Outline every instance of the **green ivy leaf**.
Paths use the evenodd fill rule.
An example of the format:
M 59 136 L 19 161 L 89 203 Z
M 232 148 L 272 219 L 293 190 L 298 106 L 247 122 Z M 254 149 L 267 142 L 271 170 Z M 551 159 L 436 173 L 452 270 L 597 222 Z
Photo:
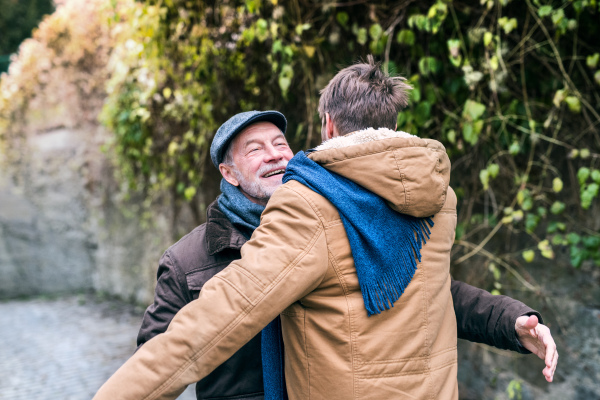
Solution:
M 245 3 L 247 9 L 250 14 L 253 14 L 260 11 L 261 0 L 246 0 Z
M 447 40 L 447 46 L 451 57 L 458 57 L 460 54 L 460 40 L 456 39 L 451 39 Z
M 517 194 L 517 202 L 521 207 L 522 205 L 527 198 L 528 200 L 531 196 L 531 195 L 528 189 L 521 189 Z
M 415 42 L 415 36 L 413 32 L 411 30 L 403 29 L 398 33 L 397 38 L 397 42 L 404 45 L 413 46 Z
M 260 42 L 264 41 L 268 38 L 269 32 L 268 28 L 268 24 L 266 20 L 262 18 L 261 18 L 256 21 L 256 36 Z
M 576 246 L 571 246 L 570 249 L 570 259 L 571 265 L 576 268 L 579 268 L 586 257 L 586 252 L 582 249 Z
M 542 256 L 549 259 L 553 259 L 554 257 L 554 253 L 552 247 L 547 239 L 544 240 L 538 243 L 538 248 L 540 251 Z
M 560 178 L 556 177 L 553 180 L 553 191 L 557 193 L 561 192 L 563 188 L 563 182 Z
M 419 86 L 417 85 L 413 85 L 413 89 L 410 91 L 409 98 L 413 101 L 411 102 L 416 103 L 420 102 L 421 98 L 421 91 Z
M 422 75 L 429 75 L 429 73 L 437 73 L 439 70 L 439 65 L 437 59 L 434 57 L 424 57 L 419 60 L 419 71 L 420 71 Z
M 581 193 L 581 207 L 586 210 L 591 206 L 594 197 L 593 194 L 587 191 L 585 191 Z
M 587 159 L 590 155 L 590 150 L 587 148 L 582 148 L 584 149 L 580 149 L 580 158 L 585 159 Z
M 305 24 L 300 24 L 295 27 L 295 31 L 297 35 L 301 36 L 303 32 L 310 29 L 311 28 L 311 24 L 307 23 L 303 23 Z
M 558 234 L 556 235 L 554 235 L 551 240 L 551 244 L 556 246 L 561 245 L 563 244 L 564 240 L 562 236 L 563 235 Z
M 372 53 L 376 55 L 379 55 L 383 53 L 385 49 L 385 45 L 387 41 L 387 36 L 384 35 L 378 40 L 371 41 L 370 46 L 369 46 Z
M 581 240 L 581 236 L 574 232 L 571 232 L 567 234 L 566 237 L 568 244 L 575 245 L 577 245 Z
M 408 20 L 408 25 L 410 28 L 415 27 L 421 31 L 430 31 L 431 29 L 430 21 L 425 15 L 417 14 L 416 15 L 412 15 Z
M 473 121 L 478 119 L 482 116 L 486 109 L 483 104 L 469 99 L 465 103 L 463 110 L 462 116 L 468 120 Z
M 567 91 L 563 89 L 561 90 L 557 90 L 554 96 L 553 101 L 554 106 L 558 108 L 559 107 L 561 102 L 564 101 L 567 96 Z
M 553 221 L 549 223 L 546 232 L 552 234 L 550 233 L 555 233 L 558 229 L 558 223 L 555 221 Z
M 583 186 L 587 180 L 590 175 L 590 169 L 585 167 L 582 167 L 578 170 L 577 175 L 577 176 L 580 186 Z
M 544 5 L 538 9 L 538 15 L 542 18 L 547 16 L 551 14 L 553 10 L 551 5 Z
M 498 25 L 502 28 L 507 35 L 513 30 L 517 28 L 518 24 L 516 18 L 514 18 L 508 19 L 507 17 L 503 17 L 498 20 Z
M 524 216 L 523 210 L 517 210 L 512 213 L 513 222 L 514 221 L 518 221 L 516 222 L 523 220 Z
M 368 39 L 367 32 L 366 28 L 360 28 L 357 33 L 357 42 L 362 45 L 364 45 L 366 44 Z
M 195 196 L 196 192 L 196 188 L 194 187 L 187 187 L 184 191 L 184 196 L 187 201 L 190 201 Z
M 489 186 L 489 173 L 487 169 L 484 169 L 480 171 L 479 176 L 481 182 L 484 190 L 488 190 Z M 512 222 L 512 217 L 511 220 Z
M 478 141 L 479 135 L 483 127 L 483 121 L 479 120 L 472 123 L 470 122 L 465 122 L 463 125 L 463 137 L 468 144 L 475 145 Z
M 485 47 L 489 47 L 492 42 L 493 38 L 493 34 L 490 32 L 488 31 L 484 33 L 483 39 L 484 45 Z
M 456 132 L 453 128 L 446 133 L 447 140 L 451 143 L 454 144 L 456 143 Z
M 586 248 L 592 250 L 598 249 L 600 246 L 600 237 L 596 236 L 585 236 L 582 238 L 582 242 L 585 247 Z
M 349 28 L 348 27 L 349 16 L 347 12 L 341 11 L 336 14 L 336 19 L 339 24 L 345 29 Z
M 591 171 L 591 177 L 593 181 L 600 184 L 600 170 L 595 169 Z
M 600 53 L 596 53 L 592 55 L 586 57 L 586 63 L 589 68 L 596 69 L 599 61 L 600 61 Z
M 574 96 L 568 96 L 564 99 L 567 104 L 570 111 L 574 113 L 580 113 L 581 111 L 581 106 L 579 98 L 578 98 Z
M 488 166 L 487 169 L 489 172 L 489 174 L 492 179 L 496 178 L 499 172 L 499 165 L 494 163 Z
M 509 149 L 509 153 L 514 156 L 515 155 L 517 155 L 520 151 L 520 146 L 518 142 L 517 141 L 513 141 L 510 146 Z
M 278 82 L 283 94 L 286 95 L 291 83 L 294 73 L 293 68 L 288 64 L 287 64 L 283 66 L 279 76 Z
M 532 234 L 538 225 L 540 220 L 540 217 L 534 214 L 532 214 L 528 213 L 525 220 L 525 228 L 528 233 Z
M 566 207 L 565 204 L 559 201 L 555 201 L 552 205 L 550 209 L 550 212 L 555 215 L 559 215 L 560 214 L 564 211 Z
M 595 72 L 594 77 L 595 82 L 599 85 L 600 85 L 600 70 L 599 70 Z
M 421 127 L 425 125 L 429 120 L 431 113 L 431 103 L 425 101 L 418 103 L 418 104 L 415 110 L 415 123 Z
M 451 63 L 454 67 L 460 67 L 462 63 L 462 55 L 459 54 L 457 57 L 451 57 L 449 58 Z
M 376 23 L 372 25 L 371 26 L 369 30 L 369 34 L 374 41 L 377 41 L 382 36 L 383 32 L 383 30 L 380 24 Z
M 532 250 L 526 250 L 522 252 L 522 256 L 523 258 L 527 263 L 531 263 L 534 259 L 535 255 L 535 252 Z
M 495 281 L 497 281 L 499 280 L 501 276 L 501 272 L 499 268 L 493 263 L 491 263 L 488 267 L 489 271 L 493 274 Z
M 558 25 L 563 21 L 564 17 L 564 10 L 562 9 L 557 9 L 559 10 L 555 10 L 552 14 L 552 21 L 555 27 L 556 26 Z

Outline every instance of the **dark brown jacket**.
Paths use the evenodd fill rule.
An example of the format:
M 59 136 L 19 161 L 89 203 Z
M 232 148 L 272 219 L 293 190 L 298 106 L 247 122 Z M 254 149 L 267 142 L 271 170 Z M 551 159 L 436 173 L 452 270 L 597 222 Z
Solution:
M 246 240 L 219 209 L 214 201 L 207 209 L 207 222 L 195 229 L 166 251 L 160 261 L 155 301 L 147 310 L 138 337 L 138 346 L 165 331 L 174 315 L 186 304 L 198 297 L 199 292 L 206 281 L 226 267 L 232 261 L 240 258 L 240 249 Z M 517 340 L 514 327 L 516 318 L 526 314 L 535 314 L 542 320 L 539 314 L 522 303 L 505 296 L 493 296 L 487 292 L 458 281 L 452 280 L 451 287 L 459 338 L 526 353 Z M 226 362 L 196 385 L 197 399 L 263 399 L 262 373 L 259 334 Z
M 136 343 L 140 346 L 155 336 L 166 331 L 171 320 L 182 307 L 196 298 L 205 282 L 229 265 L 231 261 L 241 258 L 240 249 L 246 241 L 245 237 L 237 230 L 219 209 L 216 200 L 207 208 L 207 223 L 199 226 L 165 251 L 159 262 L 154 303 L 146 310 Z M 196 395 L 198 400 L 218 399 L 263 400 L 263 380 L 260 350 L 260 335 L 257 335 L 229 359 L 196 385 Z

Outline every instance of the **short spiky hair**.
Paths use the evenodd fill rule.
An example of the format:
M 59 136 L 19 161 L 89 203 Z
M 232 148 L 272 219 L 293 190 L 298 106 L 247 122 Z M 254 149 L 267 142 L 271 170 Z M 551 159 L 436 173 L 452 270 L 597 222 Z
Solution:
M 318 109 L 321 120 L 328 112 L 340 135 L 344 135 L 359 130 L 370 128 L 387 128 L 395 130 L 398 112 L 407 106 L 408 92 L 412 87 L 405 83 L 406 79 L 399 76 L 393 77 L 381 71 L 381 63 L 375 63 L 373 56 L 369 55 L 366 63 L 358 63 L 343 69 L 334 76 L 328 84 L 320 93 L 321 95 Z

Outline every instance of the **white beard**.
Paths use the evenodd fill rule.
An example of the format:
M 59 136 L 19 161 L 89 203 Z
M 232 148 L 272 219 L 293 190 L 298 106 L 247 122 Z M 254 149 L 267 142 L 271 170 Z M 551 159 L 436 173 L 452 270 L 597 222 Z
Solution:
M 260 180 L 262 175 L 273 169 L 282 168 L 286 168 L 288 162 L 284 160 L 274 165 L 266 165 L 260 168 L 252 179 L 246 179 L 237 168 L 235 165 L 232 171 L 239 184 L 241 190 L 254 198 L 262 200 L 268 200 L 279 186 L 281 185 L 281 180 L 276 185 L 265 185 Z

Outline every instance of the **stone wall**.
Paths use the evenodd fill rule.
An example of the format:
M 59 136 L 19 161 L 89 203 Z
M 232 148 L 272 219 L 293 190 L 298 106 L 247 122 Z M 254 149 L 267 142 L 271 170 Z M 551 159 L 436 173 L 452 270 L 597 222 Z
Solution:
M 84 128 L 62 128 L 34 132 L 28 135 L 20 163 L 0 172 L 0 298 L 81 291 L 92 289 L 141 304 L 151 303 L 158 258 L 172 240 L 172 224 L 168 223 L 169 213 L 158 206 L 151 221 L 141 225 L 135 202 L 121 200 L 108 158 L 99 150 L 106 134 L 100 126 L 89 125 Z
M 84 159 L 78 133 L 64 128 L 32 137 L 29 146 L 29 163 L 21 173 L 19 183 L 15 183 L 6 175 L 1 177 L 0 196 L 0 268 L 2 276 L 0 290 L 0 296 L 5 297 L 90 289 L 95 266 L 94 258 L 95 240 L 88 228 L 89 223 L 83 191 L 83 184 L 80 170 Z
M 567 399 L 578 400 L 600 398 L 600 269 L 589 261 L 584 263 L 580 269 L 575 269 L 569 264 L 566 254 L 559 254 L 555 260 L 540 260 L 528 265 L 529 280 L 541 288 L 539 292 L 526 291 L 517 281 L 509 288 L 503 289 L 503 293 L 524 302 L 541 313 L 557 344 L 560 357 L 554 383 L 547 383 L 541 374 L 545 364 L 534 355 L 522 355 L 464 341 L 459 341 L 459 386 L 461 398 L 474 400 L 485 399 L 510 399 L 508 389 L 511 381 L 518 382 L 521 388 L 519 397 L 513 399 L 532 400 L 538 399 L 559 400 Z M 462 269 L 456 277 L 483 286 L 483 278 L 488 272 L 480 265 L 474 263 Z

